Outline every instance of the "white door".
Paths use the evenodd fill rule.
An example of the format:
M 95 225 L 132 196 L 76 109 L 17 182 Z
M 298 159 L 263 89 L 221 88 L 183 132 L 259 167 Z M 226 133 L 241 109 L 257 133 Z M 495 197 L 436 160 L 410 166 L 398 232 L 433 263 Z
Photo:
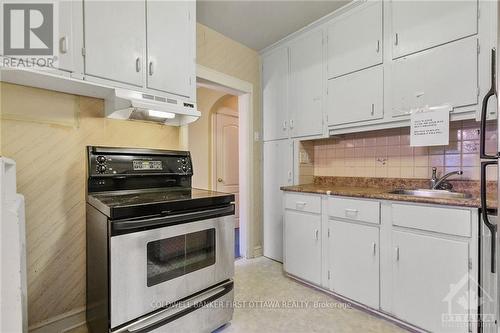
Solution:
M 328 80 L 328 102 L 327 106 L 328 122 L 329 125 L 337 125 L 383 118 L 383 69 L 381 65 L 332 79 Z
M 394 315 L 423 329 L 434 332 L 468 332 L 468 325 L 463 325 L 444 327 L 442 319 L 448 314 L 464 317 L 468 314 L 467 306 L 469 302 L 468 290 L 469 286 L 468 273 L 469 248 L 467 242 L 441 238 L 401 231 L 393 231 L 393 302 L 392 306 Z
M 329 220 L 329 252 L 330 288 L 337 293 L 346 297 L 364 304 L 375 309 L 379 309 L 379 228 L 375 226 L 367 226 L 343 221 Z
M 321 216 L 313 214 L 289 210 L 285 210 L 285 215 L 285 271 L 293 275 L 318 285 L 320 284 L 321 266 L 321 246 L 320 237 Z
M 293 154 L 292 141 L 286 140 L 272 141 L 264 142 L 263 147 L 263 254 L 267 257 L 282 262 L 283 258 L 283 194 L 279 187 L 292 184 L 292 156 Z
M 194 54 L 195 42 L 195 1 L 162 1 L 154 0 L 147 2 L 147 45 L 148 50 L 147 83 L 148 88 L 187 97 L 192 97 L 195 80 L 195 58 Z
M 58 49 L 56 53 L 58 57 L 57 67 L 62 70 L 70 72 L 74 72 L 77 71 L 81 73 L 83 70 L 83 57 L 81 53 L 81 49 L 83 46 L 83 17 L 82 4 L 81 2 L 65 0 L 59 0 L 58 4 L 59 15 L 58 40 L 55 45 Z
M 263 66 L 262 80 L 263 88 L 263 140 L 267 141 L 271 140 L 284 139 L 288 137 L 288 118 L 287 99 L 288 65 L 288 48 L 280 48 L 262 58 Z
M 143 87 L 143 72 L 145 61 L 146 28 L 145 21 L 145 2 L 137 0 L 131 1 L 84 1 L 85 59 L 85 73 L 88 75 L 139 87 Z
M 392 16 L 393 47 L 392 50 L 393 58 L 395 58 L 429 48 L 468 36 L 472 35 L 477 33 L 477 17 L 478 4 L 477 0 L 470 0 L 454 1 L 390 1 Z
M 376 1 L 374 2 L 369 2 L 357 9 L 352 10 L 338 18 L 334 19 L 334 23 L 328 27 L 328 78 L 336 77 L 348 73 L 382 63 L 383 52 L 382 47 L 382 1 Z
M 322 134 L 323 128 L 323 40 L 323 34 L 322 30 L 318 30 L 303 36 L 290 44 L 290 93 L 289 97 L 290 109 L 290 128 L 292 137 L 299 137 L 317 135 Z
M 231 115 L 223 113 L 216 113 L 215 120 L 216 129 L 215 133 L 216 157 L 216 182 L 214 187 L 216 191 L 220 192 L 231 193 L 235 194 L 235 209 L 236 227 L 239 227 L 239 144 L 238 139 L 239 131 L 237 114 Z
M 454 108 L 478 104 L 478 80 L 477 37 L 471 37 L 411 55 L 397 59 L 392 64 L 391 82 L 392 114 L 394 116 L 405 114 L 412 109 L 426 105 L 437 106 L 450 103 Z

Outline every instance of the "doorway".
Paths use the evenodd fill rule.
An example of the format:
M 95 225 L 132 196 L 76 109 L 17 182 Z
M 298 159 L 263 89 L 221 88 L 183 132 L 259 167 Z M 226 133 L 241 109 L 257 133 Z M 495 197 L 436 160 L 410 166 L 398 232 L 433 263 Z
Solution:
M 253 85 L 249 83 L 202 66 L 198 65 L 197 72 L 197 83 L 198 93 L 198 108 L 202 114 L 200 119 L 181 129 L 181 139 L 185 148 L 191 150 L 194 166 L 193 187 L 198 187 L 235 194 L 236 213 L 235 244 L 235 256 L 250 258 L 260 255 L 261 250 L 255 243 L 253 217 L 254 219 L 253 172 Z
M 234 194 L 236 210 L 235 215 L 235 258 L 241 257 L 239 246 L 240 242 L 239 213 L 239 127 L 238 100 L 236 96 L 232 95 L 225 95 L 215 104 L 212 113 L 212 183 L 215 191 Z

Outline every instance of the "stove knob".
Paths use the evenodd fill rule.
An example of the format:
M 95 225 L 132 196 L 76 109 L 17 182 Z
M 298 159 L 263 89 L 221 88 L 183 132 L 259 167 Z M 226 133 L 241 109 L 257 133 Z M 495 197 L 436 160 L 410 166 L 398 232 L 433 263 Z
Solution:
M 181 161 L 182 164 L 186 164 L 187 162 L 186 158 L 182 158 Z
M 106 157 L 104 156 L 97 156 L 96 160 L 97 160 L 98 163 L 102 163 L 106 162 Z
M 187 172 L 187 166 L 183 165 L 185 166 L 182 166 L 182 170 L 185 172 Z
M 97 171 L 100 173 L 104 173 L 107 169 L 108 168 L 104 165 L 100 165 L 97 167 Z

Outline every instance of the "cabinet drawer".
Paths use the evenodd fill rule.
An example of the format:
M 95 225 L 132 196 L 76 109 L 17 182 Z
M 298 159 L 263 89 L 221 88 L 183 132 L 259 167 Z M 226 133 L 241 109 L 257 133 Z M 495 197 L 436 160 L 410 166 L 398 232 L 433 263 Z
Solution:
M 313 213 L 321 213 L 321 197 L 317 196 L 313 196 L 301 194 L 287 193 L 285 195 L 285 208 L 295 210 Z
M 392 219 L 393 225 L 447 234 L 470 237 L 471 235 L 471 213 L 467 210 L 463 210 L 446 208 L 422 206 L 415 206 L 394 204 L 392 207 Z
M 359 200 L 340 198 L 328 198 L 328 215 L 332 217 L 336 217 L 372 223 L 379 224 L 380 222 L 380 203 L 375 201 Z

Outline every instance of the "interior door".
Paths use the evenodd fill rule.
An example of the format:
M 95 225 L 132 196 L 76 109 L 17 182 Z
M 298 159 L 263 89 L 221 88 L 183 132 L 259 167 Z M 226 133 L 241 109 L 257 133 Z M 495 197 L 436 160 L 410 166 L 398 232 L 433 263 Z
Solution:
M 191 98 L 193 94 L 193 84 L 195 84 L 195 58 L 194 54 L 195 40 L 195 14 L 194 1 L 147 1 L 147 49 L 148 53 L 147 76 L 147 84 L 148 88 Z
M 329 248 L 331 283 L 330 288 L 339 294 L 369 306 L 375 309 L 379 309 L 379 228 L 374 226 L 367 226 L 343 221 L 329 220 L 330 229 Z
M 290 120 L 291 137 L 298 137 L 318 135 L 322 135 L 323 125 L 323 35 L 322 30 L 317 30 L 312 32 L 293 42 L 290 46 Z
M 99 78 L 106 79 L 139 87 L 143 87 L 143 69 L 144 65 L 146 33 L 145 16 L 145 1 L 84 1 L 85 59 L 85 74 Z
M 262 82 L 263 96 L 263 141 L 283 139 L 288 138 L 288 120 L 287 97 L 288 71 L 288 48 L 280 48 L 264 56 L 262 60 L 263 64 Z
M 468 313 L 469 292 L 468 265 L 469 251 L 467 242 L 441 238 L 402 231 L 392 231 L 394 256 L 393 261 L 393 313 L 399 318 L 431 332 L 468 332 L 468 325 L 451 325 L 445 328 L 443 320 L 447 314 L 461 316 L 458 318 L 467 318 Z
M 279 262 L 283 262 L 283 194 L 279 187 L 292 184 L 292 160 L 293 150 L 291 141 L 285 140 L 272 141 L 264 142 L 263 147 L 263 247 L 263 255 Z
M 333 24 L 328 29 L 328 78 L 331 78 L 382 63 L 382 21 L 382 1 L 377 1 L 373 2 L 368 2 L 357 10 L 353 10 L 334 20 Z
M 450 1 L 389 1 L 392 13 L 393 46 L 392 50 L 393 58 L 395 58 L 432 47 L 478 33 L 477 32 L 478 4 L 478 0 Z
M 222 113 L 215 114 L 216 135 L 215 139 L 216 151 L 216 182 L 214 187 L 216 191 L 228 193 L 233 193 L 235 196 L 235 211 L 236 227 L 239 227 L 239 138 L 238 140 L 239 131 L 238 118 L 236 114 L 233 115 Z

